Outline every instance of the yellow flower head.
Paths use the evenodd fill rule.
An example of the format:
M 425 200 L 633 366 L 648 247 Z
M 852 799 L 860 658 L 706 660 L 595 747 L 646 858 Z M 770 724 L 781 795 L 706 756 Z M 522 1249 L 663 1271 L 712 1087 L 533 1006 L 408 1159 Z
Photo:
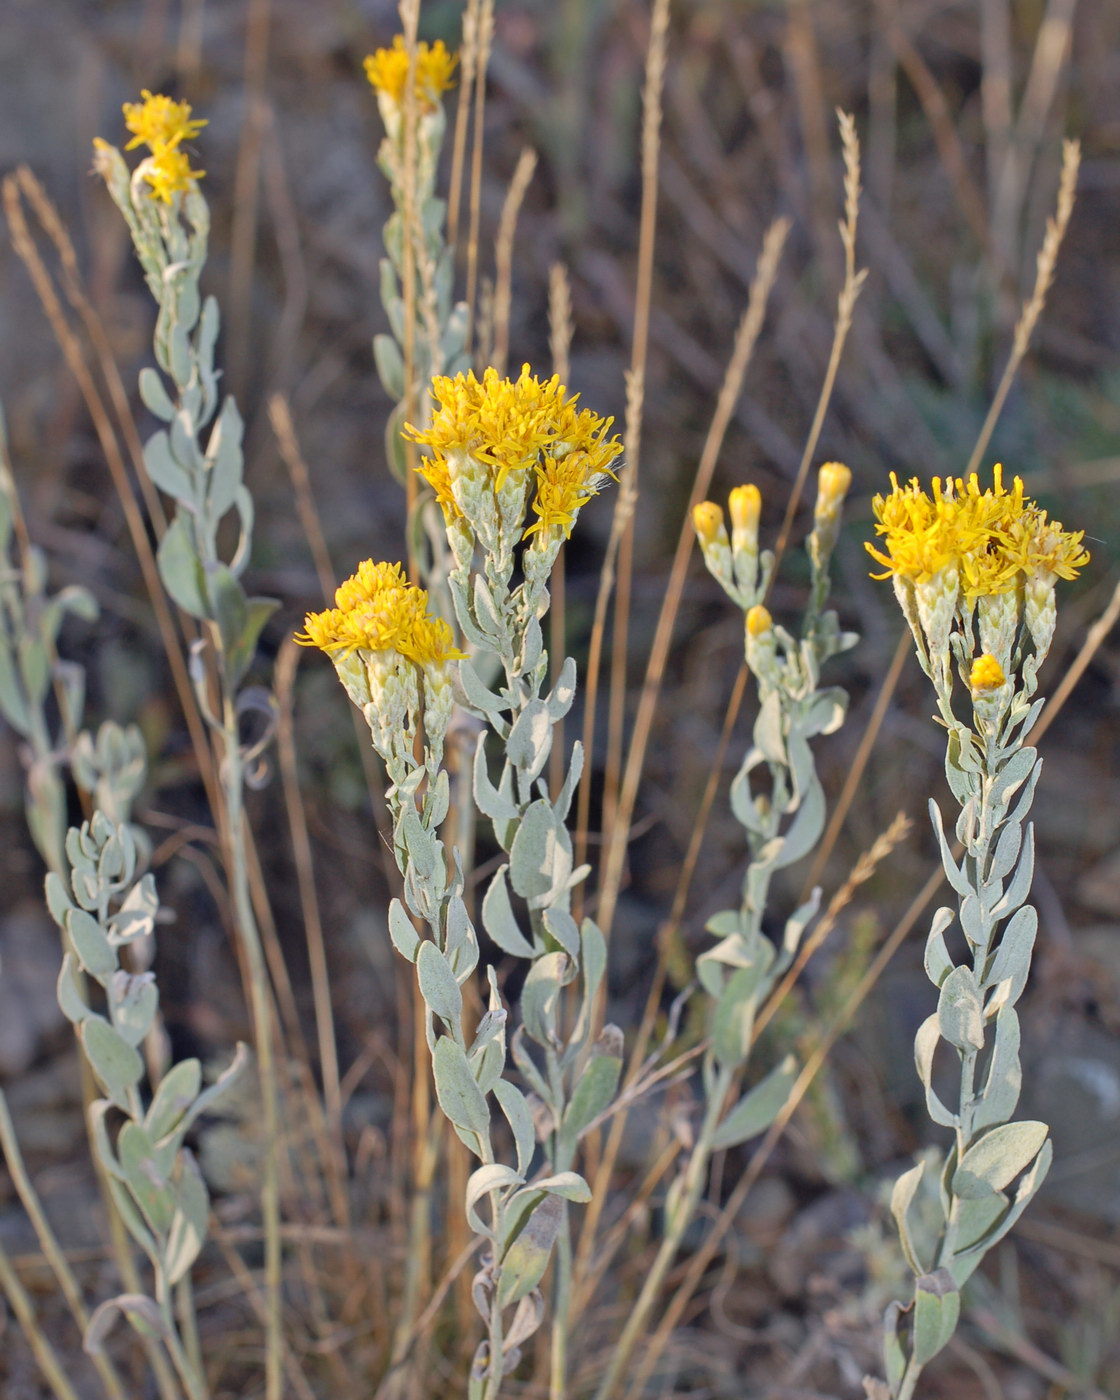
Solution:
M 692 516 L 694 528 L 702 544 L 711 545 L 725 530 L 723 509 L 715 502 L 704 501 L 697 504 L 693 509 Z
M 465 655 L 455 647 L 451 627 L 441 618 L 428 614 L 428 594 L 408 581 L 399 564 L 377 563 L 367 559 L 336 591 L 334 608 L 306 615 L 304 631 L 295 637 L 301 645 L 316 646 L 328 653 L 346 654 L 358 650 L 373 652 L 391 651 L 421 666 L 436 665 Z
M 417 100 L 423 110 L 433 111 L 438 105 L 441 95 L 453 86 L 452 74 L 458 62 L 458 56 L 450 53 L 441 39 L 430 45 L 424 41 L 418 42 L 415 57 L 415 91 Z M 403 35 L 397 35 L 390 49 L 379 49 L 364 59 L 364 68 L 368 81 L 377 92 L 383 93 L 399 106 L 403 104 L 408 75 L 409 59 Z
M 122 108 L 127 128 L 133 134 L 133 138 L 124 149 L 129 150 L 146 143 L 154 153 L 162 149 L 178 147 L 183 141 L 192 140 L 207 123 L 204 119 L 191 119 L 191 104 L 184 102 L 177 102 L 162 94 L 153 94 L 145 88 L 141 94 L 144 101 L 140 103 L 125 103 Z
M 1009 491 L 1003 484 L 1002 467 L 995 466 L 992 486 L 982 490 L 976 473 L 943 483 L 935 477 L 928 495 L 915 479 L 902 488 L 892 472 L 892 492 L 874 498 L 873 507 L 884 549 L 867 544 L 868 551 L 887 571 L 875 577 L 885 578 L 893 574 L 917 583 L 925 582 L 941 569 L 953 564 L 958 569 L 964 594 L 970 598 L 1006 594 L 1018 588 L 1024 577 L 1045 570 L 1064 578 L 1073 578 L 1088 559 L 1081 533 L 1065 532 L 1059 523 L 1047 523 L 1046 513 L 1024 495 L 1023 481 L 1016 476 Z
M 970 671 L 969 682 L 972 692 L 987 692 L 997 689 L 1006 683 L 1006 677 L 998 660 L 990 654 L 986 653 L 974 660 Z
M 772 616 L 764 605 L 759 604 L 750 608 L 746 617 L 746 627 L 748 634 L 752 637 L 757 638 L 770 631 L 773 625 Z
M 756 534 L 761 510 L 761 493 L 756 484 L 749 483 L 734 488 L 729 494 L 729 509 L 734 530 Z
M 189 157 L 176 146 L 159 146 L 143 164 L 142 177 L 151 187 L 150 196 L 170 205 L 174 194 L 187 192 L 193 183 L 205 175 L 205 171 L 191 169 Z
M 434 377 L 431 392 L 436 407 L 430 427 L 422 431 L 407 423 L 404 436 L 433 450 L 418 470 L 431 486 L 450 517 L 461 515 L 452 493 L 452 472 L 468 458 L 486 468 L 494 490 L 501 490 L 510 474 L 535 470 L 537 495 L 532 506 L 539 518 L 530 531 L 557 524 L 569 531 L 576 512 L 607 478 L 616 476 L 610 465 L 623 449 L 617 437 L 608 436 L 613 420 L 577 408 L 578 395 L 570 395 L 556 375 L 543 383 L 525 364 L 517 381 L 502 378 L 493 367 L 485 369 L 481 382 L 473 373 Z

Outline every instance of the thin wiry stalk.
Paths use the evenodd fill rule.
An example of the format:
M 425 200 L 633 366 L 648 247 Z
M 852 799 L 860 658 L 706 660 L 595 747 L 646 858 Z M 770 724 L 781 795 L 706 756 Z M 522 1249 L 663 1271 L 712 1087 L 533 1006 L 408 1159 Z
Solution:
M 690 509 L 706 496 L 762 325 L 790 225 L 789 219 L 778 219 L 766 231 L 746 308 L 740 321 L 682 523 L 663 604 L 658 619 L 633 728 L 616 818 L 621 831 L 627 829 L 631 820 L 684 587 L 695 539 Z M 611 924 L 621 880 L 625 848 L 621 842 L 613 842 L 606 853 L 598 913 L 599 924 L 607 931 Z
M 522 150 L 503 204 L 496 242 L 496 274 L 494 298 L 494 332 L 492 362 L 500 376 L 505 374 L 508 360 L 512 295 L 512 262 L 517 220 L 523 201 L 537 164 L 537 153 L 528 147 Z
M 403 353 L 404 408 L 406 421 L 415 419 L 417 402 L 416 359 L 417 309 L 416 302 L 416 226 L 418 219 L 416 192 L 417 128 L 419 116 L 415 77 L 418 47 L 419 0 L 401 0 L 398 8 L 408 59 L 408 67 L 403 96 L 403 168 L 401 172 L 403 236 L 402 292 L 404 304 Z M 415 443 L 406 442 L 407 471 L 405 485 L 408 516 L 411 520 L 419 492 L 419 482 L 415 471 L 416 459 Z M 419 578 L 419 567 L 411 530 L 408 535 L 408 567 L 411 577 Z
M 641 153 L 642 191 L 634 320 L 624 437 L 626 469 L 616 506 L 620 534 L 613 627 L 608 712 L 608 729 L 604 786 L 604 859 L 610 866 L 617 846 L 624 854 L 627 844 L 626 826 L 618 811 L 626 714 L 629 629 L 634 566 L 634 515 L 639 489 L 641 436 L 652 300 L 653 265 L 657 226 L 658 174 L 670 7 L 669 0 L 655 0 L 651 21 L 643 94 L 643 119 Z M 609 936 L 609 921 L 601 926 Z
M 567 270 L 564 264 L 558 262 L 551 265 L 549 283 L 549 339 L 553 373 L 565 384 L 570 383 L 570 352 L 573 335 L 571 293 Z M 557 557 L 550 580 L 551 604 L 549 619 L 549 645 L 552 685 L 556 685 L 567 650 L 566 621 L 566 586 L 565 553 L 562 547 Z M 555 726 L 549 773 L 550 791 L 559 791 L 562 786 L 566 754 L 565 721 L 562 717 Z
M 459 57 L 459 83 L 450 172 L 449 188 L 447 241 L 450 248 L 455 249 L 457 245 L 464 171 L 465 171 L 467 135 L 470 119 L 470 103 L 479 50 L 478 38 L 481 0 L 467 0 L 462 23 L 462 40 Z
M 7 1299 L 38 1364 L 39 1368 L 58 1400 L 79 1400 L 78 1394 L 69 1380 L 63 1365 L 40 1325 L 30 1296 L 17 1275 L 4 1248 L 0 1244 L 0 1288 Z
M 89 1323 L 89 1316 L 79 1284 L 51 1227 L 26 1169 L 5 1095 L 0 1091 L 0 1143 L 15 1189 L 36 1233 L 40 1246 L 79 1329 L 84 1334 Z M 110 1400 L 125 1400 L 126 1393 L 122 1381 L 110 1359 L 101 1352 L 93 1354 L 92 1359 L 104 1389 Z
M 468 348 L 474 344 L 478 291 L 479 235 L 481 212 L 482 167 L 484 144 L 484 121 L 487 75 L 494 29 L 494 0 L 481 0 L 477 20 L 474 84 L 474 104 L 468 239 L 466 299 L 468 308 L 469 328 L 467 339 Z
M 1080 163 L 1080 143 L 1074 139 L 1063 142 L 1063 152 L 1056 211 L 1047 222 L 1045 237 L 1036 259 L 1036 277 L 1031 296 L 1025 304 L 1014 332 L 1011 353 L 968 463 L 966 475 L 976 470 L 987 448 L 1016 374 L 1026 353 L 1045 304 L 1047 295 L 1055 274 L 1057 258 L 1073 212 L 1077 177 Z
M 794 483 L 790 493 L 775 549 L 774 577 L 786 548 L 803 489 L 819 440 L 832 395 L 843 351 L 851 325 L 855 305 L 866 278 L 866 269 L 857 271 L 855 246 L 858 228 L 860 189 L 860 150 L 854 120 L 849 114 L 838 110 L 845 173 L 844 184 L 845 198 L 844 217 L 838 225 L 844 253 L 844 279 L 837 303 L 837 315 L 829 360 L 815 412 Z
M 324 934 L 314 875 L 312 851 L 299 781 L 292 718 L 292 700 L 299 653 L 296 644 L 289 640 L 279 652 L 274 686 L 278 705 L 278 752 L 309 961 L 327 1127 L 329 1155 L 326 1173 L 335 1221 L 341 1228 L 349 1225 L 350 1213 L 346 1185 L 347 1167 L 342 1117 L 343 1113 L 338 1055 Z

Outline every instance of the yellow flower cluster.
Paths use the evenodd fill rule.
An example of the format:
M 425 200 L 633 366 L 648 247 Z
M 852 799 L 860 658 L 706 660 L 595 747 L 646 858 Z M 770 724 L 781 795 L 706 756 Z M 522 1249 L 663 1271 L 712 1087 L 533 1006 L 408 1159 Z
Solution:
M 995 466 L 992 486 L 982 490 L 975 472 L 966 480 L 933 478 L 931 494 L 921 488 L 916 478 L 903 487 L 892 472 L 892 492 L 874 498 L 873 507 L 884 549 L 866 544 L 869 554 L 886 569 L 878 578 L 896 575 L 917 584 L 926 583 L 945 569 L 956 568 L 964 595 L 970 599 L 1013 593 L 1026 578 L 1073 579 L 1090 558 L 1082 543 L 1084 532 L 1068 532 L 1025 494 L 1022 479 L 1016 476 L 1009 491 L 1003 483 L 1001 466 Z
M 465 655 L 455 647 L 453 633 L 444 619 L 428 614 L 428 594 L 407 579 L 400 565 L 366 560 L 336 591 L 334 608 L 306 615 L 304 632 L 296 635 L 299 644 L 318 647 L 328 653 L 373 652 L 391 651 L 421 666 L 436 665 Z
M 191 169 L 189 158 L 181 148 L 183 142 L 193 139 L 206 124 L 205 120 L 191 118 L 191 105 L 144 89 L 142 103 L 125 103 L 122 108 L 126 126 L 133 136 L 125 148 L 129 150 L 146 144 L 152 154 L 142 164 L 142 177 L 151 187 L 151 197 L 170 205 L 174 194 L 188 191 L 192 182 L 204 177 L 205 171 Z
M 415 58 L 415 93 L 422 110 L 435 110 L 442 94 L 453 86 L 453 73 L 459 57 L 450 53 L 440 39 L 431 45 L 423 41 L 418 42 Z M 397 35 L 390 49 L 379 49 L 364 59 L 364 68 L 368 81 L 377 92 L 382 93 L 399 106 L 403 104 L 408 77 L 409 57 L 403 36 Z
M 483 465 L 494 491 L 501 491 L 508 479 L 534 471 L 536 493 L 531 505 L 538 518 L 525 534 L 558 526 L 568 535 L 580 508 L 595 494 L 607 476 L 617 479 L 611 465 L 623 449 L 619 438 L 607 436 L 614 420 L 577 407 L 578 395 L 570 395 L 557 376 L 543 383 L 525 364 L 517 381 L 501 378 L 493 367 L 486 369 L 480 382 L 473 372 L 433 379 L 431 393 L 437 407 L 426 431 L 406 424 L 405 436 L 433 450 L 417 470 L 432 487 L 449 521 L 465 517 L 455 490 L 455 478 L 467 462 Z

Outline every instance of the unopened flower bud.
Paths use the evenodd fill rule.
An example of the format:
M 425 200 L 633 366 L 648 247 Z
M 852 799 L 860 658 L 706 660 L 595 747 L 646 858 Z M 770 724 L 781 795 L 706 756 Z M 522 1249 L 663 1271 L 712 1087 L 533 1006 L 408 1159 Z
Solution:
M 706 548 L 714 543 L 726 533 L 722 508 L 716 502 L 704 501 L 697 504 L 693 510 L 693 524 L 702 546 Z
M 772 630 L 773 624 L 771 615 L 766 607 L 762 605 L 755 605 L 747 612 L 746 625 L 748 633 L 751 637 L 757 638 Z
M 729 507 L 734 531 L 752 534 L 757 539 L 758 526 L 761 508 L 761 494 L 759 488 L 752 482 L 733 489 L 729 496 Z
M 973 660 L 968 683 L 973 692 L 989 692 L 1003 686 L 1006 682 L 1006 677 L 998 660 L 988 652 Z
M 713 502 L 704 500 L 693 508 L 692 519 L 707 568 L 732 598 L 737 598 L 730 543 L 727 534 L 722 507 Z
M 729 507 L 732 523 L 731 548 L 735 576 L 745 602 L 755 596 L 758 579 L 758 541 L 761 495 L 757 486 L 752 483 L 733 488 L 729 497 Z
M 761 692 L 764 694 L 779 684 L 779 670 L 776 641 L 771 614 L 763 605 L 754 605 L 746 613 L 745 648 L 747 664 L 759 682 Z
M 823 464 L 819 471 L 818 482 L 817 513 L 827 512 L 834 514 L 839 510 L 850 488 L 852 475 L 850 469 L 843 464 L 836 461 Z

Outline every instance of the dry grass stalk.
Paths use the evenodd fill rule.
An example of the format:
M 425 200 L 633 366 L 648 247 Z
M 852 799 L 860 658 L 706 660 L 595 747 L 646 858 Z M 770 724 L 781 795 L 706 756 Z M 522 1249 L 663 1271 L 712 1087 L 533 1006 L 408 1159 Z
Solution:
M 570 382 L 570 355 L 573 336 L 571 289 L 567 269 L 563 263 L 558 262 L 551 265 L 549 277 L 549 341 L 553 372 L 566 384 Z M 549 619 L 549 644 L 553 685 L 558 678 L 567 651 L 566 626 L 566 584 L 565 553 L 561 550 L 555 563 L 551 580 L 552 603 Z M 566 724 L 562 719 L 556 728 L 549 772 L 551 790 L 558 791 L 562 785 L 566 742 Z
M 508 361 L 512 299 L 512 261 L 518 215 L 538 161 L 536 151 L 525 147 L 521 153 L 503 203 L 496 242 L 496 272 L 494 302 L 494 338 L 491 362 L 501 376 L 505 374 Z
M 452 250 L 457 248 L 464 172 L 466 163 L 466 148 L 474 80 L 479 58 L 479 27 L 482 0 L 467 0 L 462 22 L 462 40 L 459 52 L 459 81 L 449 182 L 447 241 Z
M 481 0 L 477 13 L 474 62 L 474 101 L 468 236 L 466 296 L 470 328 L 467 338 L 468 348 L 475 343 L 474 327 L 477 307 L 479 272 L 479 234 L 481 218 L 482 172 L 484 145 L 484 118 L 486 94 L 486 82 L 494 31 L 494 0 Z M 453 241 L 458 228 L 449 228 L 449 241 Z

